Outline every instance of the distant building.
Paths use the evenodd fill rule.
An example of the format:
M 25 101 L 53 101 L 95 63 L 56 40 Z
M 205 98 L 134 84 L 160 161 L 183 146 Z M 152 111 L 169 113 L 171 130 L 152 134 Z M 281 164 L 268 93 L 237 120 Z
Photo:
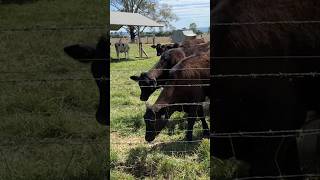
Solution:
M 191 39 L 195 39 L 197 35 L 191 30 L 176 30 L 174 31 L 173 32 L 171 37 L 174 44 L 175 43 L 179 43 L 179 44 L 183 42 L 184 40 Z

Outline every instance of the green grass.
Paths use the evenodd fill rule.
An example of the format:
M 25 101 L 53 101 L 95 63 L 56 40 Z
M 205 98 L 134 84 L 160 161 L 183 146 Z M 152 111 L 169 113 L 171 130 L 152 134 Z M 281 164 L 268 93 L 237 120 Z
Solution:
M 98 124 L 95 119 L 95 115 L 99 96 L 97 87 L 91 76 L 89 64 L 81 64 L 66 56 L 63 51 L 64 46 L 80 43 L 96 43 L 99 36 L 106 31 L 102 30 L 67 30 L 45 31 L 4 31 L 0 33 L 0 118 L 0 139 L 0 180 L 6 180 L 61 179 L 103 179 L 106 173 L 107 165 L 107 143 L 108 129 Z M 20 28 L 25 27 L 29 28 L 42 27 L 64 27 L 101 25 L 108 19 L 105 0 L 93 0 L 89 2 L 85 0 L 41 0 L 21 5 L 16 4 L 0 5 L 0 29 Z M 77 78 L 90 79 L 83 81 L 36 81 L 40 79 L 61 79 Z M 17 82 L 7 82 L 12 80 L 17 80 Z
M 241 174 L 245 176 L 248 171 L 248 165 L 233 159 L 223 161 L 210 156 L 210 143 L 207 139 L 194 143 L 182 143 L 178 141 L 184 141 L 186 122 L 181 122 L 184 113 L 174 113 L 167 128 L 162 131 L 153 144 L 149 144 L 144 140 L 145 128 L 143 117 L 145 110 L 145 103 L 139 100 L 140 90 L 137 83 L 129 79 L 130 75 L 138 75 L 142 72 L 149 70 L 159 59 L 155 54 L 155 50 L 144 44 L 144 48 L 150 58 L 146 59 L 137 58 L 138 54 L 137 44 L 129 44 L 130 48 L 130 60 L 121 59 L 119 62 L 116 58 L 115 49 L 111 45 L 111 55 L 112 59 L 111 66 L 111 92 L 110 90 L 111 109 L 111 179 L 118 179 L 209 179 L 211 178 L 220 180 L 231 179 Z M 202 135 L 202 127 L 200 122 L 196 122 L 194 130 L 194 140 L 200 140 Z M 158 89 L 148 100 L 152 105 L 160 93 Z
M 138 52 L 136 44 L 129 44 L 130 48 L 130 57 L 129 61 L 122 59 L 119 62 L 116 58 L 114 47 L 111 47 L 111 55 L 113 59 L 111 63 L 111 89 L 110 93 L 111 101 L 111 158 L 112 166 L 111 177 L 115 179 L 204 179 L 209 179 L 210 168 L 209 165 L 209 158 L 210 146 L 209 140 L 205 140 L 195 143 L 182 143 L 177 141 L 184 141 L 185 134 L 183 126 L 176 126 L 174 132 L 170 134 L 168 129 L 163 130 L 153 144 L 147 144 L 144 139 L 145 127 L 143 116 L 146 107 L 144 102 L 139 100 L 140 90 L 136 82 L 129 79 L 130 75 L 139 75 L 141 72 L 149 70 L 160 58 L 155 56 L 156 52 L 148 45 L 143 46 L 150 58 L 146 59 L 141 59 L 137 58 Z M 200 139 L 202 134 L 200 121 L 195 126 L 194 139 Z M 153 103 L 159 95 L 159 90 L 149 98 L 149 103 Z M 174 116 L 177 122 L 183 115 L 183 113 L 176 113 Z

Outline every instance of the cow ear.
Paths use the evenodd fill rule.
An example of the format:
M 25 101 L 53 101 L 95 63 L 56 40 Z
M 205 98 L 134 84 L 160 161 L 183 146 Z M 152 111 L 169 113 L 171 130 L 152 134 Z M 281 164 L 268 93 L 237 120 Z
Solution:
M 135 76 L 130 76 L 130 79 L 135 81 L 139 81 L 139 78 L 141 77 Z
M 86 46 L 77 44 L 75 45 L 68 46 L 64 48 L 64 52 L 69 56 L 75 59 L 80 61 L 81 62 L 87 62 L 91 59 L 94 59 L 95 55 L 95 53 L 96 49 L 92 47 L 88 46 Z

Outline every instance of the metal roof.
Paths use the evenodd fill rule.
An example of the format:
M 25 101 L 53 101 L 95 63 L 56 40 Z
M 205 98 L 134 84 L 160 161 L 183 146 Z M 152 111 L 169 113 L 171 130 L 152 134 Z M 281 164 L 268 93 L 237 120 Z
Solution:
M 190 37 L 197 36 L 197 34 L 196 34 L 191 30 L 184 30 L 182 31 L 183 35 Z
M 163 27 L 164 25 L 157 23 L 157 22 L 142 15 L 137 13 L 119 12 L 110 12 L 110 20 L 111 30 L 117 30 L 126 25 L 139 26 L 158 27 Z

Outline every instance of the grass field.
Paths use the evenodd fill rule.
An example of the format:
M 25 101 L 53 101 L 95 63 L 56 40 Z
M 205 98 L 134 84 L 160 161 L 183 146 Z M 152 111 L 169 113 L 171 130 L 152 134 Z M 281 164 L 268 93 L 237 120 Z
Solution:
M 176 127 L 173 135 L 168 135 L 168 129 L 164 130 L 153 144 L 147 144 L 144 139 L 144 127 L 143 114 L 146 106 L 139 99 L 140 90 L 134 82 L 130 80 L 129 76 L 149 69 L 158 59 L 155 55 L 155 50 L 145 44 L 145 49 L 152 58 L 146 59 L 138 59 L 137 46 L 131 45 L 130 60 L 111 61 L 111 88 L 110 92 L 111 118 L 111 152 L 107 151 L 109 142 L 106 141 L 109 133 L 108 129 L 98 124 L 95 119 L 95 114 L 98 103 L 98 90 L 91 76 L 89 64 L 81 64 L 66 56 L 63 51 L 64 46 L 79 43 L 95 43 L 98 37 L 107 31 L 103 29 L 71 30 L 59 30 L 59 28 L 79 26 L 83 27 L 100 25 L 107 21 L 106 12 L 106 0 L 93 0 L 89 2 L 85 0 L 40 0 L 21 5 L 13 4 L 0 4 L 0 111 L 0 180 L 41 180 L 72 179 L 70 180 L 88 179 L 97 180 L 105 178 L 106 170 L 109 165 L 106 156 L 110 153 L 111 159 L 111 174 L 113 179 L 209 179 L 210 146 L 208 140 L 202 140 L 196 143 L 185 143 L 177 142 L 184 139 L 183 124 Z M 231 161 L 212 160 L 211 167 L 214 171 L 213 176 L 220 180 L 232 176 L 236 168 Z M 200 140 L 201 134 L 200 122 L 195 125 L 195 140 Z M 20 31 L 9 30 L 18 28 L 35 28 L 34 30 Z M 184 115 L 176 113 L 172 122 L 176 122 Z M 57 27 L 58 30 L 41 30 L 41 27 Z M 157 99 L 158 91 L 151 98 L 150 103 Z M 115 58 L 114 49 L 112 46 L 112 57 Z M 81 78 L 85 80 L 69 80 Z
M 94 26 L 106 22 L 106 2 L 102 0 L 93 0 L 89 3 L 85 0 L 41 0 L 21 5 L 13 4 L 0 4 L 0 11 L 0 107 L 0 180 L 71 179 L 103 179 L 106 173 L 107 161 L 106 163 L 107 145 L 106 138 L 108 133 L 107 129 L 99 125 L 94 118 L 98 102 L 98 90 L 91 76 L 89 64 L 81 64 L 67 57 L 63 51 L 63 47 L 71 44 L 83 42 L 95 43 L 97 39 L 106 30 L 61 30 L 47 31 L 43 30 L 21 31 L 12 31 L 3 29 L 28 28 L 55 27 Z M 83 78 L 89 80 L 57 80 L 57 79 Z
M 111 121 L 111 175 L 112 179 L 211 179 L 223 180 L 226 179 L 231 179 L 240 173 L 247 173 L 248 167 L 233 159 L 223 161 L 210 157 L 210 141 L 207 139 L 201 139 L 202 131 L 201 123 L 197 121 L 194 130 L 194 140 L 199 141 L 191 143 L 184 142 L 185 132 L 184 133 L 186 122 L 182 123 L 178 120 L 183 117 L 184 113 L 175 113 L 168 128 L 163 130 L 153 143 L 149 144 L 144 140 L 145 128 L 143 117 L 146 108 L 144 102 L 139 100 L 140 90 L 137 83 L 128 78 L 132 75 L 139 75 L 141 72 L 149 70 L 159 59 L 155 54 L 155 50 L 150 47 L 150 45 L 145 44 L 144 49 L 150 57 L 149 59 L 141 59 L 137 58 L 138 54 L 137 44 L 130 44 L 130 60 L 122 59 L 118 61 L 115 54 L 115 49 L 111 45 L 111 55 L 112 59 L 111 66 L 111 89 L 110 93 Z M 151 105 L 155 101 L 159 94 L 159 90 L 152 95 L 148 101 Z M 208 116 L 207 120 L 209 124 L 210 119 Z
M 131 59 L 127 61 L 123 59 L 120 61 L 114 59 L 111 63 L 111 134 L 111 160 L 112 166 L 111 177 L 114 179 L 133 179 L 137 178 L 154 179 L 209 179 L 209 158 L 210 146 L 209 140 L 205 140 L 193 143 L 179 142 L 184 140 L 185 133 L 183 132 L 184 128 L 180 125 L 170 137 L 167 129 L 163 131 L 153 144 L 147 144 L 144 138 L 145 129 L 144 124 L 143 115 L 145 111 L 145 103 L 139 100 L 140 90 L 137 84 L 128 78 L 132 75 L 137 75 L 151 68 L 159 59 L 155 54 L 155 50 L 148 45 L 144 45 L 145 50 L 150 57 L 149 59 L 141 59 L 137 58 L 138 52 L 136 44 L 130 44 L 130 52 Z M 196 122 L 195 135 L 194 139 L 199 140 L 202 134 L 200 122 Z M 151 104 L 157 97 L 160 92 L 156 92 L 149 101 Z M 116 58 L 113 45 L 111 48 L 111 57 Z M 181 114 L 174 114 L 176 121 L 183 116 Z

